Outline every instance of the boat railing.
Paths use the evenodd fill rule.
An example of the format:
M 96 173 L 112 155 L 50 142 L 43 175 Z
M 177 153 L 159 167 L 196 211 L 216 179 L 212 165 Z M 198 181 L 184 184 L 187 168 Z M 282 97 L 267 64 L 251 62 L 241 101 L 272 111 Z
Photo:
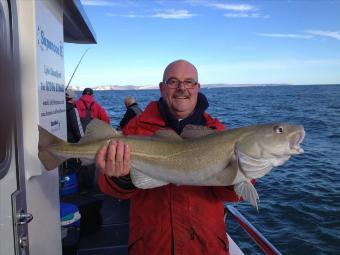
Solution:
M 229 214 L 231 214 L 236 221 L 254 241 L 263 252 L 268 255 L 281 255 L 281 254 L 274 246 L 274 245 L 269 242 L 252 224 L 234 207 L 230 205 L 226 205 L 225 208 L 225 217 Z

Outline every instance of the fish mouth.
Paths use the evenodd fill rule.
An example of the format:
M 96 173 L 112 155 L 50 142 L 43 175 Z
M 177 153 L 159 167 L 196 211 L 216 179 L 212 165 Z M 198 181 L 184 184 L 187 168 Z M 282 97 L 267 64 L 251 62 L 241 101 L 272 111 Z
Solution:
M 305 137 L 305 133 L 304 129 L 303 129 L 294 133 L 290 138 L 290 148 L 294 155 L 295 154 L 300 154 L 304 153 L 304 150 L 300 146 Z

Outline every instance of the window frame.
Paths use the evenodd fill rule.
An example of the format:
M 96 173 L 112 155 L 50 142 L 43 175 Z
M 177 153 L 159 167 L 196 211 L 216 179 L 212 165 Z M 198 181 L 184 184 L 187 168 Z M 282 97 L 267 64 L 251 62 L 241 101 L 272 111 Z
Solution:
M 10 75 L 6 72 L 6 68 L 7 60 L 10 59 L 11 54 L 10 39 L 11 41 L 10 34 L 9 17 L 6 16 L 6 5 L 0 4 L 0 56 L 2 63 L 0 63 L 0 75 L 2 78 L 0 81 L 2 90 L 6 91 L 10 93 L 5 96 L 13 98 L 14 94 L 13 84 L 12 84 Z M 10 116 L 8 124 L 8 118 L 5 118 L 5 112 L 7 108 L 3 99 L 2 101 L 1 99 L 0 108 L 3 112 L 3 116 L 0 117 L 0 122 L 4 122 L 0 126 L 1 130 L 0 141 L 1 150 L 0 151 L 0 181 L 8 173 L 10 166 L 12 154 L 13 128 L 14 116 Z M 15 106 L 14 104 L 9 106 L 10 108 Z M 9 114 L 13 113 L 12 108 Z

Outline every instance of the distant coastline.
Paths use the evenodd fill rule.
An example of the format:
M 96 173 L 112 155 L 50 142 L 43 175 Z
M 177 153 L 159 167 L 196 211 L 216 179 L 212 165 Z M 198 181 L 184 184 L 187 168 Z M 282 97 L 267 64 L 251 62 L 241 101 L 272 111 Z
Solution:
M 299 86 L 308 85 L 306 84 L 275 84 L 271 83 L 265 84 L 228 84 L 220 83 L 218 84 L 201 84 L 201 88 L 205 89 L 218 88 L 239 87 L 252 87 L 271 86 Z M 116 90 L 151 90 L 158 89 L 158 86 L 147 85 L 143 86 L 129 85 L 104 85 L 100 86 L 96 86 L 92 87 L 92 89 L 97 91 Z M 76 91 L 81 91 L 86 87 L 82 86 L 70 86 L 70 88 Z M 340 84 L 311 84 L 314 85 L 340 85 Z

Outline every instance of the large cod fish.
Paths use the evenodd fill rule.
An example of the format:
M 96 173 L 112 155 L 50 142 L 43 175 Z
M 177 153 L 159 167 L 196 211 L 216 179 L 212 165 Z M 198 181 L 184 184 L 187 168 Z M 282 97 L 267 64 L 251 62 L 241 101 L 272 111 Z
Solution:
M 109 125 L 99 120 L 95 119 L 88 124 L 84 137 L 77 144 L 70 144 L 58 138 L 39 126 L 39 158 L 44 166 L 48 170 L 54 169 L 64 161 L 70 158 L 80 158 L 84 164 L 94 163 L 95 155 L 99 148 L 113 140 L 121 140 L 130 145 L 132 165 L 130 173 L 133 184 L 139 188 L 145 189 L 158 187 L 170 183 L 182 185 L 225 186 L 234 185 L 235 192 L 256 207 L 259 198 L 256 190 L 252 184 L 250 179 L 257 179 L 267 174 L 273 167 L 281 165 L 289 159 L 291 155 L 300 154 L 304 152 L 300 145 L 304 138 L 305 132 L 302 126 L 286 124 L 285 123 L 256 125 L 218 132 L 201 126 L 187 126 L 179 137 L 173 130 L 160 130 L 152 137 L 140 136 L 124 136 L 116 131 Z

